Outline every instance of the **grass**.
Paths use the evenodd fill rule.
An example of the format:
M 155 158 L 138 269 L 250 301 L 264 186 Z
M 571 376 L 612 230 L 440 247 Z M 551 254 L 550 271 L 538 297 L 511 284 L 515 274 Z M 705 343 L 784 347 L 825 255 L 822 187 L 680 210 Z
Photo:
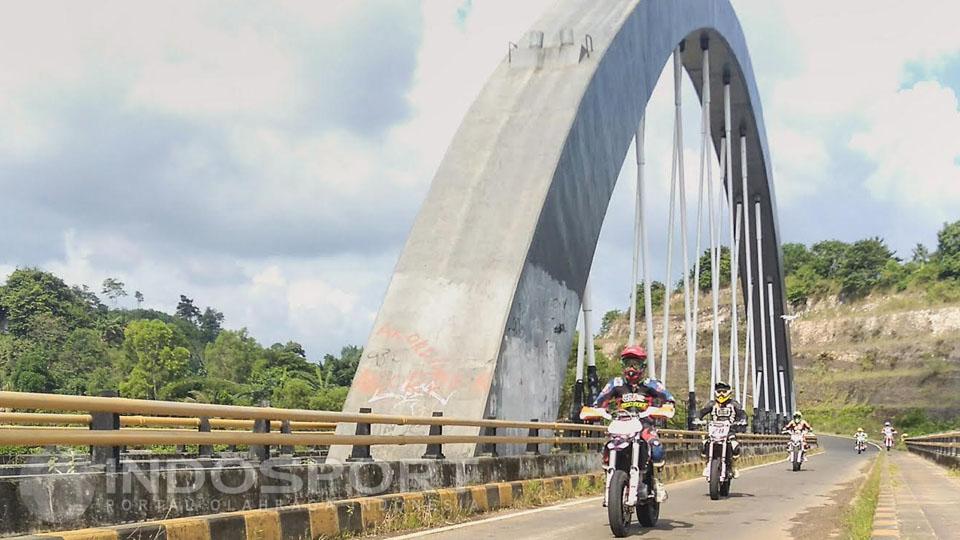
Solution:
M 842 536 L 845 538 L 858 540 L 871 538 L 873 527 L 873 519 L 877 504 L 880 488 L 881 468 L 886 465 L 886 456 L 882 454 L 877 458 L 859 492 L 843 517 Z

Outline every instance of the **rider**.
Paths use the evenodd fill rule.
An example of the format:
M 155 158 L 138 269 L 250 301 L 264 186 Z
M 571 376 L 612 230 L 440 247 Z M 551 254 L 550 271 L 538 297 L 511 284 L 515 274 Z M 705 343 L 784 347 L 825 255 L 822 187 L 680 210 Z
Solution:
M 855 435 L 855 439 L 858 445 L 861 441 L 865 442 L 867 438 L 867 434 L 861 426 L 856 432 Z
M 660 380 L 644 378 L 647 361 L 647 352 L 640 346 L 628 346 L 621 352 L 622 377 L 615 377 L 606 384 L 593 403 L 593 407 L 606 408 L 613 402 L 618 409 L 642 411 L 651 406 L 661 406 L 664 402 L 674 405 L 675 399 Z M 665 450 L 660 441 L 656 430 L 648 418 L 644 418 L 645 427 L 641 435 L 651 448 L 651 459 L 655 467 L 663 467 L 665 457 Z M 608 463 L 608 452 L 605 446 L 603 453 L 603 462 Z
M 886 421 L 882 429 L 882 433 L 886 441 L 887 436 L 892 441 L 894 440 L 894 436 L 898 431 L 894 429 L 889 421 Z
M 796 430 L 800 430 L 805 432 L 809 432 L 813 430 L 812 426 L 808 422 L 804 420 L 801 411 L 798 410 L 794 412 L 792 421 L 785 426 L 783 430 L 784 432 L 788 432 Z M 809 450 L 809 445 L 804 439 L 804 450 Z M 806 453 L 804 453 L 804 461 L 807 461 Z
M 712 421 L 723 420 L 729 420 L 732 424 L 728 440 L 730 444 L 733 460 L 730 464 L 734 477 L 738 477 L 739 474 L 735 466 L 735 461 L 740 457 L 740 447 L 735 435 L 736 431 L 743 431 L 747 421 L 747 415 L 740 403 L 733 398 L 733 391 L 728 383 L 720 381 L 715 384 L 714 397 L 704 408 L 700 409 L 698 417 L 702 419 L 709 414 Z M 708 447 L 709 441 L 705 440 L 701 450 L 701 455 L 705 457 L 708 455 Z

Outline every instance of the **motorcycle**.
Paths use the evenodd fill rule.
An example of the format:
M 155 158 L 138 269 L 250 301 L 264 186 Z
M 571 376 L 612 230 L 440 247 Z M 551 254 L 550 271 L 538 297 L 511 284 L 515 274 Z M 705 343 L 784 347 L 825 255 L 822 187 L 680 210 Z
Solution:
M 865 434 L 861 435 L 856 435 L 856 449 L 858 454 L 864 453 L 867 449 L 867 444 L 866 442 L 867 438 Z
M 659 407 L 648 406 L 644 411 L 618 411 L 612 414 L 602 409 L 584 406 L 579 417 L 586 421 L 605 419 L 610 420 L 607 430 L 609 438 L 606 447 L 609 453 L 608 463 L 604 466 L 605 474 L 605 485 L 603 506 L 607 508 L 610 528 L 615 537 L 626 537 L 634 510 L 640 524 L 645 527 L 653 527 L 659 518 L 660 504 L 665 498 L 665 493 L 658 492 L 659 484 L 651 458 L 649 444 L 641 437 L 645 427 L 643 419 L 650 417 L 672 418 L 674 414 L 673 405 L 669 403 Z
M 707 425 L 707 434 L 703 442 L 706 447 L 707 461 L 707 467 L 704 475 L 709 483 L 709 493 L 712 500 L 717 500 L 722 496 L 728 496 L 733 478 L 733 474 L 731 466 L 732 450 L 730 442 L 731 429 L 735 424 L 731 419 L 718 419 L 706 422 L 699 420 L 694 420 L 694 425 Z M 746 425 L 746 422 L 741 422 L 736 425 Z
M 894 439 L 892 434 L 885 434 L 884 437 L 884 443 L 885 449 L 889 452 L 894 445 Z
M 800 471 L 806 455 L 805 431 L 801 430 L 793 430 L 791 431 L 784 431 L 784 433 L 790 435 L 790 440 L 788 444 L 788 451 L 790 454 L 790 459 L 793 472 Z

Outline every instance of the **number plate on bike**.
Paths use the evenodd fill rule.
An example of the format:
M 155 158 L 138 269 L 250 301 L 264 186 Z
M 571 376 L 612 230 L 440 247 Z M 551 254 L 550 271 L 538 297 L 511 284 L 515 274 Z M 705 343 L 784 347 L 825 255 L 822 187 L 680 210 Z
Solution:
M 727 422 L 710 422 L 708 426 L 708 431 L 710 439 L 721 439 L 726 438 L 728 434 L 730 429 L 730 424 Z

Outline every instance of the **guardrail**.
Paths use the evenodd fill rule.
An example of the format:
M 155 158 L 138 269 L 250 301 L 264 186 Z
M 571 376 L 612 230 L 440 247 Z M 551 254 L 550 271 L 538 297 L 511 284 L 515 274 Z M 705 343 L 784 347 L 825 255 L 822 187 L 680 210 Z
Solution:
M 119 459 L 119 447 L 165 445 L 199 445 L 201 455 L 211 455 L 213 445 L 246 445 L 259 460 L 269 458 L 271 446 L 281 446 L 282 453 L 293 454 L 293 446 L 352 446 L 351 461 L 371 461 L 370 447 L 378 445 L 427 445 L 425 459 L 443 459 L 443 444 L 479 444 L 481 455 L 497 456 L 497 444 L 526 445 L 527 454 L 540 454 L 540 445 L 550 445 L 559 450 L 571 450 L 604 444 L 606 427 L 601 425 L 532 421 L 516 421 L 443 417 L 440 411 L 429 417 L 372 414 L 368 408 L 356 413 L 143 400 L 114 397 L 90 397 L 12 392 L 0 392 L 0 408 L 57 411 L 62 413 L 0 412 L 0 423 L 17 424 L 0 428 L 0 445 L 19 446 L 81 445 L 92 447 L 93 463 L 103 464 Z M 664 445 L 685 445 L 691 452 L 702 440 L 703 432 L 664 429 L 659 431 Z M 370 435 L 372 424 L 429 427 L 429 435 Z M 738 434 L 738 438 L 744 446 L 783 444 L 788 438 L 778 435 Z M 480 435 L 442 435 L 443 426 L 462 426 L 483 428 Z M 356 435 L 336 434 L 328 431 L 341 423 L 356 424 Z M 528 436 L 497 435 L 497 429 L 527 429 Z M 87 414 L 63 414 L 62 411 L 83 411 Z M 541 436 L 542 431 L 552 432 L 552 436 Z M 197 431 L 173 428 L 194 427 Z M 89 427 L 56 427 L 52 426 L 85 426 Z M 163 429 L 138 429 L 147 427 Z
M 915 437 L 908 437 L 903 440 L 910 451 L 949 467 L 960 467 L 960 431 L 955 431 Z

